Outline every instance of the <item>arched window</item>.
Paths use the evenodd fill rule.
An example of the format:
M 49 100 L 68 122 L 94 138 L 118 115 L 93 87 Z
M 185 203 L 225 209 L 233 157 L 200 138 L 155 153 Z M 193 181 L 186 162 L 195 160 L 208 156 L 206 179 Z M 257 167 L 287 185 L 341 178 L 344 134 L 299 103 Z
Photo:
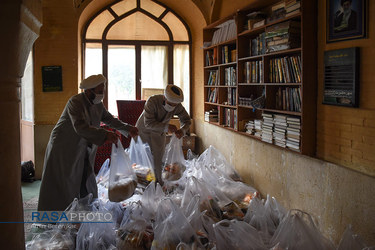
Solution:
M 112 114 L 117 115 L 116 100 L 134 100 L 145 99 L 150 95 L 162 92 L 168 83 L 173 83 L 183 89 L 185 98 L 183 104 L 188 112 L 190 108 L 190 69 L 191 47 L 191 33 L 185 22 L 170 9 L 162 4 L 152 0 L 121 0 L 107 6 L 94 15 L 86 24 L 83 34 L 83 47 L 84 77 L 101 73 L 108 78 L 106 105 Z

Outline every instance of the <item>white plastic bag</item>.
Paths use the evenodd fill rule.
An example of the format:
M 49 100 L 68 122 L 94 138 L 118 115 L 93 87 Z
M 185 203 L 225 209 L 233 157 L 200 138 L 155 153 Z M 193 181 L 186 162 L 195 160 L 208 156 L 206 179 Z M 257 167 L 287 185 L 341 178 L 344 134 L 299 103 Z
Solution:
M 175 181 L 181 178 L 182 175 L 186 168 L 186 161 L 183 154 L 182 147 L 182 139 L 179 139 L 173 134 L 170 141 L 166 146 L 165 151 L 163 158 L 163 165 L 164 167 L 162 173 L 162 178 L 163 182 L 170 181 Z
M 112 144 L 111 160 L 110 167 L 110 173 L 109 182 L 108 197 L 110 201 L 115 202 L 119 202 L 124 200 L 132 196 L 134 192 L 137 185 L 137 178 L 135 173 L 131 166 L 130 158 L 124 150 L 119 139 L 117 145 L 117 148 L 115 144 Z
M 156 180 L 155 175 L 153 169 L 153 157 L 150 148 L 148 144 L 143 142 L 139 136 L 136 139 L 132 138 L 128 149 L 129 155 L 132 165 L 137 177 L 138 183 L 145 187 L 151 182 Z

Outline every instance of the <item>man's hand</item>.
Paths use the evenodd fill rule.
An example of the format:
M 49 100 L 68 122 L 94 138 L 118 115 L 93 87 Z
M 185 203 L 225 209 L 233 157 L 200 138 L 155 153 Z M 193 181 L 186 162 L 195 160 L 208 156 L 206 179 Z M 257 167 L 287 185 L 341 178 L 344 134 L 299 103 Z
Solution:
M 175 134 L 178 139 L 182 138 L 184 135 L 183 131 L 180 129 L 176 131 L 175 130 Z
M 117 134 L 111 131 L 107 131 L 106 142 L 113 143 L 117 146 L 117 144 L 119 137 Z
M 138 136 L 138 128 L 136 127 L 131 127 L 128 132 L 129 132 L 130 136 L 133 137 Z
M 177 127 L 175 125 L 171 124 L 169 124 L 168 127 L 168 132 L 171 133 L 175 133 L 177 131 Z

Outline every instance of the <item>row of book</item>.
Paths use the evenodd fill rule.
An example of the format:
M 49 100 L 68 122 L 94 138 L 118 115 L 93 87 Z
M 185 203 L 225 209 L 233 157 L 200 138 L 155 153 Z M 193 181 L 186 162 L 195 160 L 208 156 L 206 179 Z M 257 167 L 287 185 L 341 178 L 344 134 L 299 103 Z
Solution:
M 235 129 L 237 126 L 237 111 L 236 109 L 224 108 L 224 121 L 223 125 L 227 127 L 229 127 Z
M 208 82 L 207 80 L 207 85 L 211 86 L 215 86 L 219 85 L 220 81 L 219 80 L 219 70 L 211 70 L 209 73 Z
M 232 62 L 236 62 L 236 55 L 237 51 L 234 46 L 232 46 L 226 45 L 222 47 L 222 55 L 221 62 L 224 64 Z
M 217 103 L 218 99 L 218 88 L 209 88 L 207 92 L 207 101 L 213 103 Z
M 228 88 L 227 95 L 227 103 L 225 104 L 235 106 L 236 104 L 237 97 L 237 93 L 236 88 Z
M 265 142 L 273 144 L 284 148 L 288 148 L 296 151 L 300 151 L 300 136 L 301 122 L 299 117 L 292 116 L 280 114 L 275 114 L 263 112 L 262 119 L 256 119 L 248 121 L 245 125 L 246 133 L 253 135 Z
M 301 94 L 301 89 L 300 87 L 296 88 L 288 87 L 279 87 L 277 92 L 276 93 L 276 109 L 280 110 L 284 110 L 297 112 L 301 112 L 301 105 L 302 101 Z
M 231 19 L 217 26 L 216 28 L 218 28 L 214 33 L 211 42 L 210 46 L 218 44 L 222 42 L 223 42 L 234 39 L 236 37 L 237 33 L 237 28 L 236 23 L 234 19 Z
M 249 61 L 245 62 L 244 67 L 244 78 L 246 83 L 262 83 L 263 81 L 263 61 L 259 60 L 255 61 Z
M 270 59 L 269 67 L 269 81 L 273 83 L 297 83 L 301 82 L 301 74 L 302 70 L 301 59 L 300 55 L 296 55 L 294 56 L 288 56 L 277 58 Z
M 205 55 L 205 66 L 209 66 L 216 65 L 218 64 L 217 59 L 217 48 L 215 47 L 212 49 L 206 50 Z
M 235 86 L 237 85 L 236 68 L 234 67 L 228 67 L 224 69 L 224 85 L 227 86 Z

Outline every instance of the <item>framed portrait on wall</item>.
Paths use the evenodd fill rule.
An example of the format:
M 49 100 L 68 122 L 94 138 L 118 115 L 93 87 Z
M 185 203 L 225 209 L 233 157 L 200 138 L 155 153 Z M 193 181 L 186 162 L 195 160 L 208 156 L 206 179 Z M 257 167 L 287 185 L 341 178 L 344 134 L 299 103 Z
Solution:
M 327 41 L 328 43 L 332 42 L 355 39 L 358 39 L 366 37 L 367 21 L 367 17 L 366 13 L 367 9 L 366 0 L 326 0 L 327 6 Z

